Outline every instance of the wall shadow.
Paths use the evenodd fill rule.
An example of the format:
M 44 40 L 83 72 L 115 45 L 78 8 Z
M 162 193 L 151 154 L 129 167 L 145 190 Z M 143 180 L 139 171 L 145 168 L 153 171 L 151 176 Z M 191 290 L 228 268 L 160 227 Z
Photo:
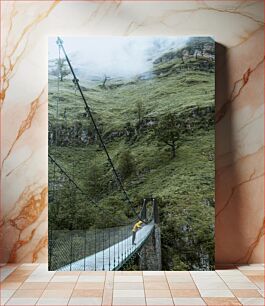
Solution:
M 216 74 L 215 83 L 216 96 L 215 98 L 216 104 L 215 147 L 215 263 L 217 266 L 223 264 L 234 264 L 233 260 L 235 248 L 235 240 L 239 251 L 244 246 L 244 241 L 240 240 L 240 221 L 237 215 L 240 214 L 240 205 L 237 203 L 230 203 L 231 199 L 230 194 L 238 179 L 235 167 L 233 168 L 235 148 L 235 139 L 233 131 L 231 105 L 231 84 L 229 76 L 229 65 L 226 47 L 216 42 Z M 229 216 L 226 209 L 229 208 Z

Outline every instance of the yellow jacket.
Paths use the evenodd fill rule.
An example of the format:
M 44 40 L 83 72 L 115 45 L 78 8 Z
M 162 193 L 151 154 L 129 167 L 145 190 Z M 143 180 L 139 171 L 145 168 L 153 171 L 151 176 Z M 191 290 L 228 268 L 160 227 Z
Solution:
M 142 223 L 142 221 L 138 221 L 133 227 L 132 231 L 135 232 L 139 230 L 142 226 L 143 221 Z

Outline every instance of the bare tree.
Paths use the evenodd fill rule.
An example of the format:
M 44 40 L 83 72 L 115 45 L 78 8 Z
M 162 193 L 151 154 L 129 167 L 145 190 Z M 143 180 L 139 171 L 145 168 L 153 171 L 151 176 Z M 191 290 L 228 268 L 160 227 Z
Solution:
M 141 101 L 137 101 L 136 104 L 136 111 L 138 119 L 138 124 L 140 125 L 141 122 L 143 118 L 144 114 L 144 109 L 143 102 Z
M 110 78 L 105 75 L 104 74 L 104 78 L 103 82 L 102 87 L 106 89 L 107 88 L 106 85 L 106 81 L 110 79 Z
M 50 69 L 50 73 L 55 76 L 59 76 L 61 82 L 62 81 L 63 81 L 65 77 L 71 73 L 71 72 L 68 66 L 66 59 L 54 59 L 56 60 L 51 61 L 49 69 Z

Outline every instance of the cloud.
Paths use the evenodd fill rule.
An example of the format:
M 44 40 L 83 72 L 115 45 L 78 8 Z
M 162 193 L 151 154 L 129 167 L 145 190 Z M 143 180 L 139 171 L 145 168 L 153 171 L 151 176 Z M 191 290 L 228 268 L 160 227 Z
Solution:
M 162 53 L 172 49 L 178 49 L 184 45 L 188 38 L 187 36 L 183 37 L 112 37 L 62 37 L 65 49 L 69 57 L 74 68 L 78 70 L 85 77 L 94 76 L 101 77 L 105 75 L 112 77 L 132 77 L 138 74 L 148 71 L 152 65 L 152 61 Z M 58 48 L 56 44 L 56 38 L 49 38 L 49 59 L 58 58 Z

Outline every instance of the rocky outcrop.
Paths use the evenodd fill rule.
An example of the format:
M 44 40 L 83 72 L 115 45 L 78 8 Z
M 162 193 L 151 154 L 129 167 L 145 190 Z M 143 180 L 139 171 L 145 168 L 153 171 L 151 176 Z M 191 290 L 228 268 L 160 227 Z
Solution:
M 55 144 L 59 146 L 81 146 L 95 143 L 97 139 L 97 136 L 94 130 L 88 127 L 85 127 L 79 122 L 69 126 L 62 123 L 57 123 L 49 124 L 48 141 L 49 145 L 53 145 Z
M 158 77 L 166 77 L 172 74 L 178 74 L 182 72 L 183 71 L 200 71 L 214 73 L 215 69 L 215 62 L 208 57 L 202 56 L 204 57 L 198 57 L 196 61 L 190 61 L 190 57 L 188 55 L 188 60 L 183 60 L 183 62 L 179 64 L 172 63 L 172 65 L 169 64 L 167 67 L 159 67 L 159 66 L 154 68 L 154 75 Z
M 212 61 L 214 61 L 215 57 L 215 44 L 213 40 L 209 37 L 201 38 L 192 37 L 187 43 L 186 46 L 178 50 L 174 51 L 170 51 L 164 54 L 158 58 L 153 62 L 155 65 L 169 62 L 174 59 L 180 58 L 182 61 L 183 64 L 186 60 L 193 58 L 198 59 L 206 59 Z
M 93 127 L 91 126 L 83 126 L 81 122 L 78 122 L 68 125 L 61 121 L 57 123 L 55 122 L 49 123 L 49 128 L 48 139 L 49 145 L 68 146 L 84 146 L 97 143 L 98 141 L 98 137 Z M 214 124 L 214 118 L 215 110 L 214 106 L 200 107 L 194 107 L 188 108 L 177 116 L 179 122 L 181 122 L 181 128 L 184 133 L 200 128 L 207 129 Z M 105 143 L 111 142 L 118 138 L 124 137 L 126 141 L 134 142 L 140 134 L 143 134 L 150 129 L 154 129 L 158 124 L 159 118 L 149 116 L 151 117 L 145 117 L 136 124 L 127 123 L 121 130 L 116 130 L 103 133 L 102 126 L 100 129 Z

